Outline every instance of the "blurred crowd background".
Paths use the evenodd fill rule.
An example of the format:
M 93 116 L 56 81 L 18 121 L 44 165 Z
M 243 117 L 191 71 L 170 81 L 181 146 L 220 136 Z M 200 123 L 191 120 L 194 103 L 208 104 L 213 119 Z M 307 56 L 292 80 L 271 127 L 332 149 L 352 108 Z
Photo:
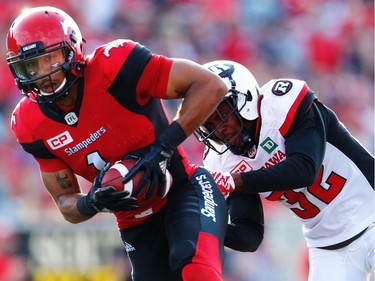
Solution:
M 44 0 L 23 1 L 19 0 L 0 0 L 0 78 L 0 281 L 67 280 L 92 281 L 127 281 L 129 267 L 112 215 L 100 214 L 91 221 L 73 226 L 64 221 L 48 194 L 41 184 L 36 162 L 20 148 L 9 129 L 11 112 L 21 97 L 7 66 L 5 38 L 12 21 L 24 8 L 42 5 L 51 5 L 63 9 L 76 20 L 87 43 L 87 53 L 91 52 L 99 45 L 118 38 L 128 38 L 139 42 L 157 53 L 173 57 L 183 57 L 202 63 L 217 59 L 228 59 L 237 61 L 249 67 L 261 86 L 272 78 L 289 77 L 306 80 L 322 101 L 336 111 L 341 120 L 358 140 L 370 151 L 374 153 L 374 2 L 367 0 L 131 0 Z M 240 253 L 228 250 L 225 267 L 225 281 L 298 281 L 307 280 L 306 275 L 308 268 L 305 245 L 299 224 L 290 212 L 277 203 L 265 203 L 266 235 L 263 243 L 257 253 Z M 201 163 L 202 146 L 191 136 L 183 145 L 193 163 Z M 167 102 L 167 108 L 172 117 L 179 103 Z M 83 185 L 88 188 L 88 184 L 82 181 Z

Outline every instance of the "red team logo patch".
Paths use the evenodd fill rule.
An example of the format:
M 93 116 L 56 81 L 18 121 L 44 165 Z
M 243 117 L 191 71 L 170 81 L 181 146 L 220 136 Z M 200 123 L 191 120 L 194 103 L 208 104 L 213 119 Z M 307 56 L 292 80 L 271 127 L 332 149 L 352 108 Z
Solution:
M 231 173 L 237 173 L 253 171 L 253 167 L 248 163 L 244 160 L 241 161 L 241 162 L 234 167 L 231 171 Z
M 73 139 L 68 131 L 66 131 L 52 138 L 47 140 L 47 142 L 53 151 L 60 148 L 74 141 L 73 140 Z

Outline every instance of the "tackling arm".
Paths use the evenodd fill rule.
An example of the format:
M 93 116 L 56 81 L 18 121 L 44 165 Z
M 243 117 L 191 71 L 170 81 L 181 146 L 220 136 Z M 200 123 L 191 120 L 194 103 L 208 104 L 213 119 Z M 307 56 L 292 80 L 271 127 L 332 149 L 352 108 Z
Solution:
M 262 204 L 258 194 L 244 194 L 236 192 L 230 194 L 227 200 L 229 211 L 230 222 L 228 225 L 225 240 L 225 246 L 226 246 L 235 250 L 245 252 L 252 252 L 256 251 L 263 240 L 264 232 L 264 217 Z
M 288 133 L 285 140 L 286 150 L 286 160 L 266 169 L 242 173 L 239 175 L 232 174 L 236 187 L 236 191 L 244 191 L 247 193 L 254 193 L 270 191 L 285 190 L 298 188 L 311 185 L 314 181 L 322 163 L 325 152 L 326 143 L 325 120 L 322 119 L 317 107 L 313 105 L 308 111 L 303 113 L 296 121 L 294 125 Z

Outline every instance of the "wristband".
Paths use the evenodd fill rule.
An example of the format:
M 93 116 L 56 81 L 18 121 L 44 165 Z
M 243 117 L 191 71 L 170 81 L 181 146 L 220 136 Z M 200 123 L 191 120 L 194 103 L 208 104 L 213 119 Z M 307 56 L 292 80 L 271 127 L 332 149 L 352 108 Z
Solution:
M 98 213 L 98 209 L 97 211 L 94 206 L 90 202 L 90 201 L 87 196 L 85 196 L 78 199 L 76 206 L 78 210 L 81 214 L 86 216 L 90 216 L 90 217 Z
M 167 145 L 169 149 L 173 149 L 175 148 L 184 141 L 187 137 L 186 133 L 184 131 L 180 125 L 175 121 L 173 121 L 158 138 L 157 141 L 163 145 Z

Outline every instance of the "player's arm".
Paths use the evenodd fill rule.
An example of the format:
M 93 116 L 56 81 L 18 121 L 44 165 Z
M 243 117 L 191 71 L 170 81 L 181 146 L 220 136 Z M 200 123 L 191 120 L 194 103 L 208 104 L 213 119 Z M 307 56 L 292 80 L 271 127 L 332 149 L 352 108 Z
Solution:
M 238 251 L 247 252 L 253 252 L 257 250 L 263 239 L 264 231 L 264 217 L 262 203 L 258 194 L 254 194 L 238 192 L 234 192 L 234 184 L 233 180 L 228 172 L 211 172 L 217 185 L 222 192 L 225 198 L 227 198 L 228 210 L 230 221 L 227 227 L 227 230 L 225 238 L 225 246 Z
M 152 194 L 158 185 L 158 195 L 164 194 L 162 187 L 165 186 L 165 169 L 162 167 L 168 167 L 169 160 L 177 146 L 179 145 L 201 125 L 210 116 L 227 92 L 227 88 L 223 81 L 215 74 L 196 63 L 185 59 L 174 59 L 172 63 L 168 78 L 166 94 L 163 99 L 183 99 L 179 112 L 175 119 L 151 145 L 143 152 L 139 155 L 131 154 L 126 157 L 135 157 L 140 159 L 124 178 L 123 183 L 127 182 L 140 170 L 144 171 L 143 177 L 141 183 L 136 189 L 140 191 L 144 186 L 143 184 L 147 178 L 150 183 L 148 187 L 148 194 Z
M 53 172 L 41 172 L 41 177 L 45 187 L 52 197 L 60 211 L 66 220 L 72 223 L 77 223 L 82 222 L 90 218 L 89 217 L 82 215 L 78 210 L 76 206 L 78 199 L 84 196 L 79 185 L 76 177 L 72 170 L 68 168 Z
M 263 240 L 264 232 L 264 215 L 261 200 L 258 194 L 246 194 L 234 192 L 227 198 L 227 203 L 229 207 L 229 214 L 230 222 L 228 225 L 225 240 L 225 246 L 226 246 L 235 250 L 245 252 L 252 252 L 256 251 Z
M 286 160 L 266 169 L 232 175 L 236 186 L 236 191 L 244 191 L 248 193 L 255 193 L 268 191 L 287 190 L 311 185 L 314 181 L 322 163 L 325 151 L 326 142 L 325 121 L 322 119 L 317 106 L 312 105 L 307 112 L 304 112 L 298 116 L 294 125 L 287 134 L 285 143 L 286 147 Z
M 227 92 L 227 88 L 223 81 L 217 75 L 194 62 L 183 59 L 174 59 L 169 76 L 166 99 L 172 99 L 183 98 L 183 101 L 176 119 L 179 124 L 183 129 L 186 135 L 190 135 L 210 116 Z
M 137 208 L 135 204 L 136 199 L 132 197 L 128 197 L 129 192 L 125 191 L 116 191 L 114 187 L 110 186 L 102 186 L 101 181 L 109 166 L 109 165 L 102 169 L 96 177 L 89 192 L 83 195 L 76 176 L 70 168 L 63 169 L 53 172 L 41 172 L 41 178 L 47 190 L 51 195 L 60 211 L 66 220 L 72 223 L 79 223 L 87 220 L 99 212 L 110 212 L 126 210 L 133 210 Z

